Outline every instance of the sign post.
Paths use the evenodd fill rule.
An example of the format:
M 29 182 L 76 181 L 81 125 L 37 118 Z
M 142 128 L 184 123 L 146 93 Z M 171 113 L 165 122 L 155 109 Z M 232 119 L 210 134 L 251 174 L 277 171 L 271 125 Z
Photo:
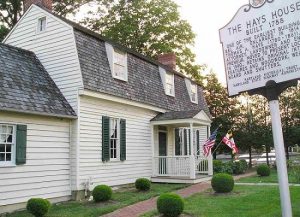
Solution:
M 292 217 L 292 213 L 287 170 L 285 155 L 284 144 L 278 97 L 286 89 L 291 86 L 297 85 L 300 75 L 300 0 L 250 0 L 249 4 L 241 7 L 231 21 L 224 27 L 220 31 L 220 37 L 223 48 L 224 61 L 226 72 L 227 83 L 229 96 L 236 96 L 243 92 L 247 92 L 251 95 L 256 94 L 262 95 L 268 99 L 269 103 L 271 116 L 273 137 L 275 147 L 282 212 L 282 217 Z

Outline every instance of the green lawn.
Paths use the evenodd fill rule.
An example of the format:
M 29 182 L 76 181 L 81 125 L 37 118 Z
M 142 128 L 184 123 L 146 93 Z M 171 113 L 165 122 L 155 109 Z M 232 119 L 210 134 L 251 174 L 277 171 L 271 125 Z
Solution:
M 239 179 L 237 182 L 244 183 L 278 183 L 277 172 L 274 168 L 273 170 L 272 168 L 270 176 L 264 177 L 257 176 L 257 175 L 249 177 Z M 289 183 L 297 183 L 296 179 L 289 170 L 288 174 L 289 176 Z
M 152 183 L 150 191 L 146 192 L 139 192 L 135 189 L 133 185 L 128 186 L 127 188 L 123 188 L 118 191 L 114 192 L 112 200 L 106 203 L 99 203 L 97 204 L 93 202 L 67 202 L 52 206 L 50 211 L 46 217 L 97 217 L 104 214 L 111 212 L 122 207 L 130 205 L 139 201 L 145 200 L 158 195 L 162 193 L 174 191 L 181 188 L 188 186 L 184 184 L 158 184 Z M 22 211 L 20 212 L 16 212 L 8 215 L 7 217 L 31 217 L 33 216 L 26 211 Z
M 214 194 L 211 189 L 203 193 L 197 194 L 186 199 L 185 200 L 185 213 L 192 216 L 207 217 L 280 217 L 281 215 L 279 193 L 278 187 L 272 186 L 236 186 L 231 194 Z M 300 187 L 290 187 L 293 206 L 293 217 L 300 217 Z M 143 217 L 157 216 L 157 212 L 155 211 L 143 215 Z

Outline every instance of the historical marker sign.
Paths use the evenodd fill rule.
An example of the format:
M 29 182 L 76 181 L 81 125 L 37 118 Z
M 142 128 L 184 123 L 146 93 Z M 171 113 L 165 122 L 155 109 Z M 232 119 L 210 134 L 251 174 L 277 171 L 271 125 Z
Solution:
M 223 46 L 224 60 L 227 77 L 227 81 L 229 96 L 238 95 L 239 93 L 262 87 L 264 87 L 269 80 L 273 80 L 277 83 L 298 79 L 300 78 L 300 0 L 250 0 L 249 5 L 242 6 L 229 24 L 220 29 L 220 39 Z

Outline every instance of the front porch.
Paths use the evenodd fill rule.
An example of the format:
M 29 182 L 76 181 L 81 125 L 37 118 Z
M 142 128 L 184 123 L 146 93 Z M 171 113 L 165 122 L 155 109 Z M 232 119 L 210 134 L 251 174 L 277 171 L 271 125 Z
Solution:
M 166 113 L 158 116 L 151 121 L 153 161 L 152 176 L 151 180 L 154 182 L 177 183 L 197 183 L 209 180 L 213 173 L 212 160 L 212 156 L 204 157 L 202 144 L 207 140 L 208 135 L 210 134 L 209 130 L 211 121 L 204 111 L 187 111 L 185 112 L 176 112 Z

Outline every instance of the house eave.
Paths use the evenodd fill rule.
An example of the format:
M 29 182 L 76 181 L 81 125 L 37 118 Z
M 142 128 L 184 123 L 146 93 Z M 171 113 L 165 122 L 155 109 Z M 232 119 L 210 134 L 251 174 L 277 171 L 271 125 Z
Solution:
M 48 117 L 53 117 L 67 119 L 73 119 L 71 120 L 77 119 L 77 116 L 69 115 L 56 114 L 50 113 L 39 112 L 31 111 L 21 111 L 17 109 L 14 109 L 7 108 L 3 109 L 0 109 L 0 112 L 13 112 L 23 114 L 32 115 L 36 115 Z

